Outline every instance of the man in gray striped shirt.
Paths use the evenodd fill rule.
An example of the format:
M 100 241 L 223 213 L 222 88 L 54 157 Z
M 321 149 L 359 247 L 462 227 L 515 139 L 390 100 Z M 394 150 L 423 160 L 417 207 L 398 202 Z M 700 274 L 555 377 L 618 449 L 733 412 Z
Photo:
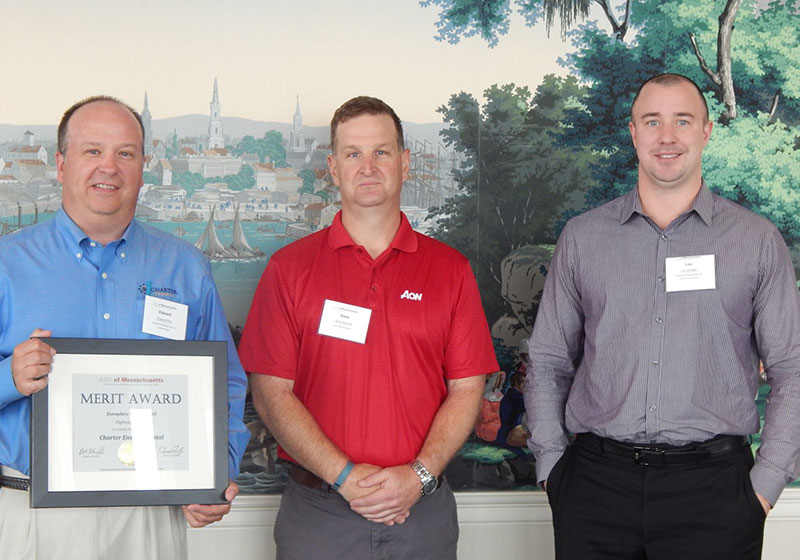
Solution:
M 789 252 L 774 224 L 709 191 L 701 175 L 701 156 L 712 130 L 706 103 L 697 85 L 681 75 L 663 74 L 646 81 L 634 99 L 629 127 L 639 161 L 637 189 L 569 221 L 561 235 L 550 268 L 530 344 L 531 367 L 524 393 L 538 478 L 545 486 L 553 511 L 557 559 L 760 559 L 764 519 L 786 484 L 797 476 L 800 445 L 800 300 Z M 759 417 L 755 402 L 761 361 L 771 388 L 761 442 L 755 462 L 746 436 L 759 431 Z M 567 433 L 578 434 L 571 444 Z

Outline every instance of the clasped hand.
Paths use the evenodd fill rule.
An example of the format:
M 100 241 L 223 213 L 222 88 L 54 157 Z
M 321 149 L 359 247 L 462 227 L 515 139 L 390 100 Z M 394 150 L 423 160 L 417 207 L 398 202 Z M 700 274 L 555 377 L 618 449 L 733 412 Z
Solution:
M 418 476 L 408 464 L 384 468 L 367 464 L 356 464 L 340 489 L 340 493 L 350 504 L 351 509 L 365 518 L 376 523 L 383 523 L 389 526 L 403 523 L 409 515 L 410 509 L 421 496 L 421 484 Z

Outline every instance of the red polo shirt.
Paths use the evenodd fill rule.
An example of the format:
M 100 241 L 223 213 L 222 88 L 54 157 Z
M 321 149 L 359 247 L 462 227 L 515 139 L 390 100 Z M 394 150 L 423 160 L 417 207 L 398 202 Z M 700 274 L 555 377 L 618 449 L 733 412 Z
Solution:
M 327 435 L 351 460 L 385 467 L 411 462 L 417 455 L 447 391 L 445 380 L 495 372 L 498 368 L 478 289 L 467 259 L 449 246 L 413 231 L 405 215 L 389 248 L 375 260 L 352 240 L 342 224 L 340 212 L 330 227 L 293 243 L 272 255 L 258 286 L 238 349 L 245 371 L 295 380 L 294 391 Z M 325 299 L 372 310 L 364 344 L 318 334 Z M 281 457 L 289 458 L 281 448 Z

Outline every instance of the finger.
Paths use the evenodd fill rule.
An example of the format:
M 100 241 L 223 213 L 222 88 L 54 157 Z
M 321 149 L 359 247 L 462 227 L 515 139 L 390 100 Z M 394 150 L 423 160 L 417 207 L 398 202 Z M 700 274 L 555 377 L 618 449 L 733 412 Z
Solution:
M 364 518 L 376 523 L 380 523 L 395 522 L 396 518 L 400 516 L 398 510 L 391 510 L 383 513 L 379 515 L 363 515 Z
M 51 337 L 53 333 L 49 330 L 42 329 L 38 328 L 34 329 L 34 330 L 30 336 L 30 338 L 44 338 Z
M 183 507 L 185 518 L 194 527 L 201 527 L 220 520 L 227 513 L 226 508 L 214 506 L 193 505 Z
M 233 501 L 240 491 L 238 486 L 235 482 L 231 481 L 225 492 L 225 498 L 229 503 Z
M 353 500 L 350 504 L 352 509 L 357 510 L 373 510 L 378 509 L 391 498 L 390 494 L 382 489 L 379 489 L 371 493 Z
M 406 520 L 409 514 L 409 512 L 405 512 L 405 514 L 400 515 L 395 518 L 392 520 L 384 522 L 385 525 L 390 526 L 397 524 L 399 525 L 404 523 Z
M 186 506 L 183 506 L 183 510 L 184 516 L 187 522 L 191 527 L 196 528 L 202 527 L 207 524 L 201 521 L 195 516 L 193 512 L 189 510 Z
M 380 470 L 358 480 L 357 485 L 362 488 L 373 486 L 378 486 L 384 483 L 388 478 L 387 474 L 385 470 Z

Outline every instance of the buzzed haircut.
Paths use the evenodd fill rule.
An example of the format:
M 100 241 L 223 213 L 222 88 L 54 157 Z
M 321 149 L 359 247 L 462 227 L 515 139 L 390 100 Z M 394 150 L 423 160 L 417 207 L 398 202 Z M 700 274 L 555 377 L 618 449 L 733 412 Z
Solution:
M 640 95 L 642 90 L 647 84 L 652 83 L 668 87 L 676 85 L 682 82 L 691 84 L 697 93 L 703 105 L 705 113 L 705 122 L 709 121 L 709 114 L 708 105 L 702 91 L 694 81 L 686 76 L 675 73 L 663 73 L 652 77 L 645 81 L 638 89 L 631 105 L 631 120 L 633 120 L 633 108 Z
M 392 118 L 396 129 L 398 146 L 402 151 L 404 148 L 404 139 L 401 121 L 393 109 L 383 101 L 375 97 L 363 96 L 358 96 L 347 101 L 336 110 L 331 121 L 330 128 L 331 146 L 332 150 L 335 154 L 335 141 L 338 125 L 348 120 L 365 114 L 372 115 L 386 114 Z
M 96 102 L 112 102 L 126 109 L 131 112 L 138 122 L 142 132 L 142 137 L 144 140 L 145 134 L 144 127 L 142 119 L 139 113 L 129 105 L 114 97 L 105 95 L 96 95 L 78 101 L 65 111 L 58 126 L 57 133 L 57 149 L 60 154 L 65 154 L 67 147 L 68 125 L 71 118 L 77 110 L 86 105 Z M 144 144 L 142 148 L 144 153 Z

